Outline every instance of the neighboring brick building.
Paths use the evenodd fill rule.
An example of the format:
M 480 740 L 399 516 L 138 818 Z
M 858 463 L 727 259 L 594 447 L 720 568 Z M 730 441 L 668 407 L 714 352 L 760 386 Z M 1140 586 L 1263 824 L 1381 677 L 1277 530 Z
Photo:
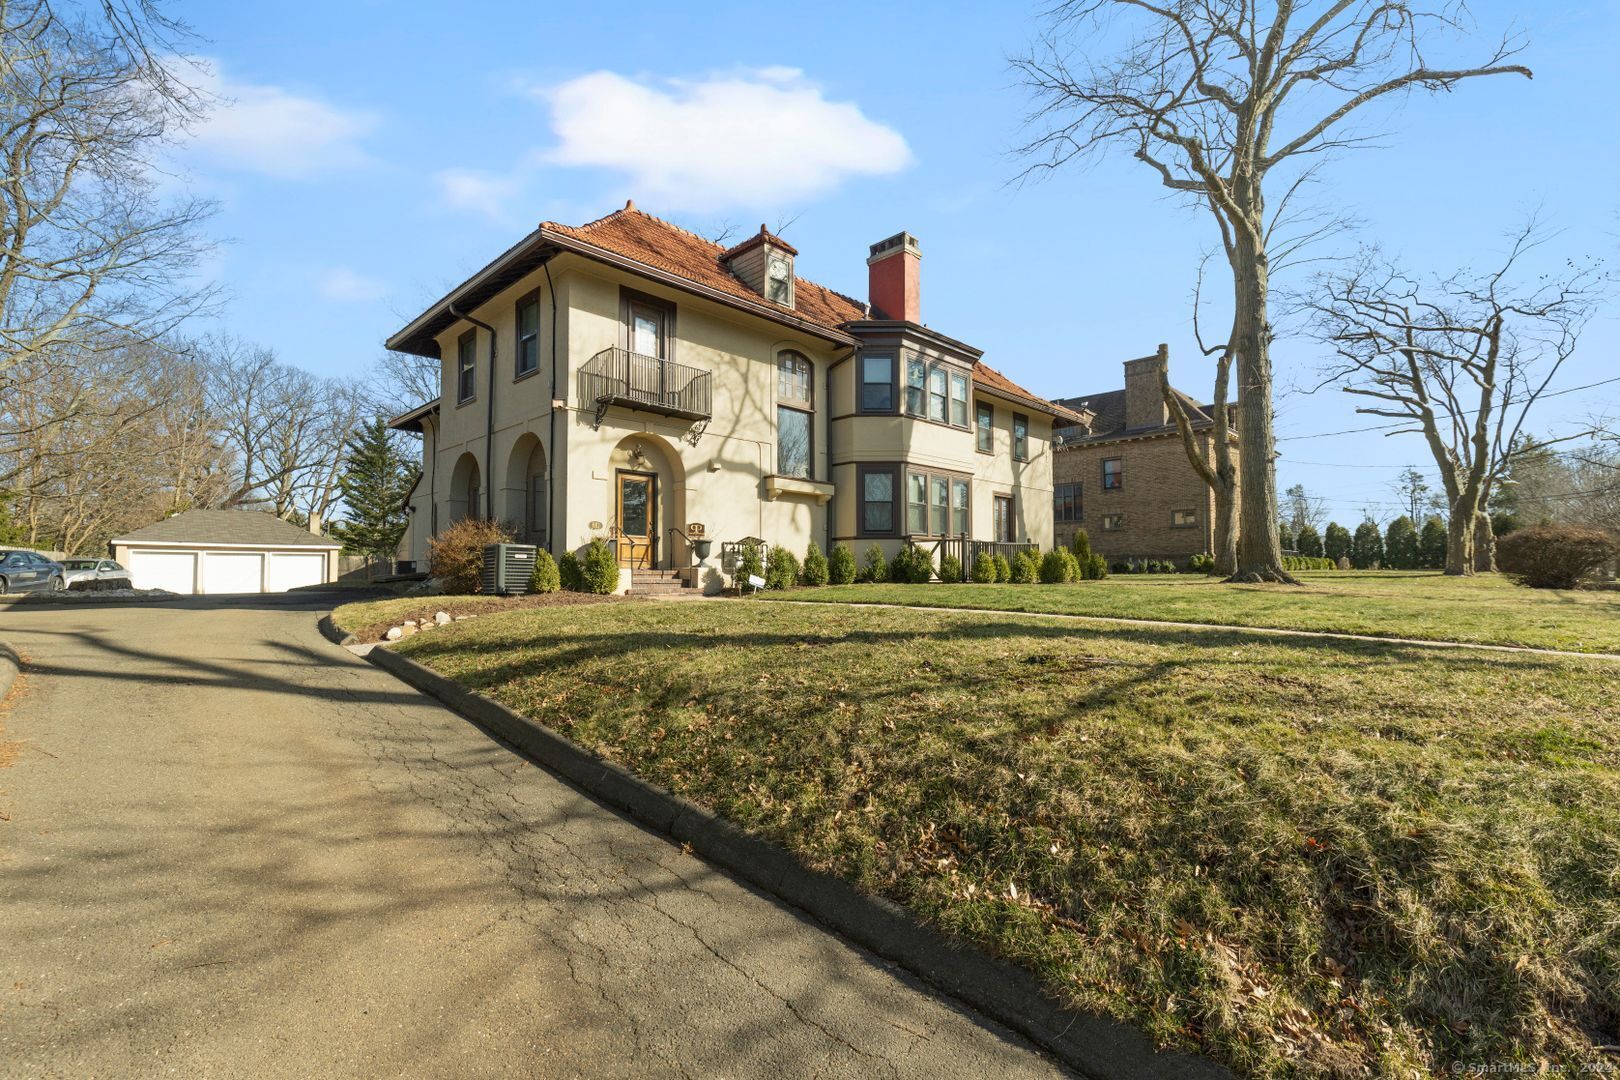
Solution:
M 1071 541 L 1078 528 L 1086 528 L 1093 546 L 1112 562 L 1129 559 L 1171 559 L 1177 562 L 1213 549 L 1214 499 L 1210 489 L 1188 461 L 1182 441 L 1160 393 L 1157 374 L 1158 355 L 1124 362 L 1124 389 L 1060 399 L 1056 402 L 1080 414 L 1084 423 L 1054 432 L 1057 447 L 1053 460 L 1055 540 L 1062 545 Z M 1214 462 L 1212 420 L 1208 408 L 1177 390 L 1207 460 Z

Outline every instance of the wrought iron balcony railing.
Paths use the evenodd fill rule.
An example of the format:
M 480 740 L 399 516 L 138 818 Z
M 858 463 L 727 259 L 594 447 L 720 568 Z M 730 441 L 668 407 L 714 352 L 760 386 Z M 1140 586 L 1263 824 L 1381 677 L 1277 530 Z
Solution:
M 581 365 L 578 373 L 580 400 L 597 405 L 598 424 L 608 407 L 616 405 L 701 422 L 709 420 L 712 414 L 712 373 L 705 370 L 614 347 L 602 351 Z

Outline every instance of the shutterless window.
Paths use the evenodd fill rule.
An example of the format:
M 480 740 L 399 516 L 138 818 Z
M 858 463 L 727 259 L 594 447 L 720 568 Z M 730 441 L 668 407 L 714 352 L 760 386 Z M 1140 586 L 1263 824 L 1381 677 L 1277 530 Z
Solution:
M 935 474 L 911 472 L 907 474 L 906 525 L 908 534 L 937 536 L 966 534 L 968 521 L 968 482 L 964 479 Z
M 1054 491 L 1054 519 L 1061 524 L 1082 521 L 1082 485 L 1078 483 L 1055 484 Z
M 928 415 L 931 420 L 942 423 L 947 422 L 947 379 L 948 373 L 944 368 L 936 366 L 930 372 L 928 402 Z
M 1197 525 L 1197 514 L 1195 510 L 1187 509 L 1181 509 L 1171 511 L 1171 521 L 1172 527 L 1193 527 Z
M 1118 458 L 1103 459 L 1102 466 L 1102 480 L 1104 490 L 1118 490 L 1123 488 L 1123 474 L 1122 459 Z
M 951 482 L 952 493 L 951 500 L 952 533 L 965 536 L 968 532 L 969 514 L 969 481 L 953 478 Z
M 520 300 L 517 305 L 516 316 L 517 343 L 515 361 L 515 377 L 530 374 L 538 369 L 539 355 L 539 332 L 540 310 L 538 293 L 534 293 Z
M 1124 524 L 1124 514 L 1109 514 L 1102 517 L 1102 528 L 1106 531 L 1116 531 L 1123 528 Z
M 908 475 L 907 492 L 907 530 L 910 534 L 923 535 L 928 533 L 928 508 L 927 495 L 928 479 L 926 475 L 912 472 Z
M 977 430 L 976 434 L 977 450 L 982 453 L 991 453 L 993 449 L 993 407 L 987 403 L 979 402 L 977 406 L 976 426 Z
M 1028 418 L 1020 414 L 1013 414 L 1013 456 L 1016 461 L 1029 461 L 1028 440 Z
M 949 422 L 954 426 L 966 428 L 968 421 L 968 393 L 969 382 L 967 376 L 953 371 L 950 375 L 950 411 Z
M 800 353 L 793 351 L 786 351 L 778 355 L 778 369 L 777 400 L 781 402 L 808 408 L 812 405 L 812 363 Z
M 895 477 L 893 471 L 884 469 L 864 472 L 862 476 L 862 524 L 864 533 L 893 533 L 895 528 L 894 513 Z
M 474 397 L 476 386 L 476 330 L 469 330 L 458 338 L 457 397 L 458 403 L 469 401 Z
M 923 360 L 914 357 L 907 359 L 906 368 L 905 410 L 909 415 L 926 416 L 926 392 L 927 366 Z
M 780 475 L 809 478 L 811 474 L 811 413 L 800 409 L 784 405 L 778 405 L 778 454 L 777 471 Z
M 880 355 L 863 357 L 862 364 L 861 409 L 865 412 L 892 412 L 894 407 L 893 393 L 894 371 L 894 357 Z

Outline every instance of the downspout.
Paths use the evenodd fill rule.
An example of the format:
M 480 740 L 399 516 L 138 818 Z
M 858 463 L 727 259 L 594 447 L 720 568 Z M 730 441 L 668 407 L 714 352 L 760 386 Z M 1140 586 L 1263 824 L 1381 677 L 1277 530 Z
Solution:
M 453 302 L 447 305 L 447 311 L 451 316 L 468 322 L 487 331 L 490 340 L 489 353 L 489 377 L 487 391 L 486 424 L 486 451 L 483 480 L 485 492 L 485 520 L 494 521 L 493 507 L 494 475 L 492 456 L 496 374 L 495 367 L 497 348 L 495 328 L 469 315 L 459 312 Z
M 556 294 L 550 271 L 550 258 L 543 265 L 545 272 L 552 313 L 551 326 L 551 377 L 550 381 L 551 405 L 548 415 L 547 498 L 547 523 L 548 549 L 555 555 L 557 528 L 555 513 L 555 492 L 557 472 L 556 441 L 556 428 L 558 392 L 558 351 L 557 344 L 558 310 Z

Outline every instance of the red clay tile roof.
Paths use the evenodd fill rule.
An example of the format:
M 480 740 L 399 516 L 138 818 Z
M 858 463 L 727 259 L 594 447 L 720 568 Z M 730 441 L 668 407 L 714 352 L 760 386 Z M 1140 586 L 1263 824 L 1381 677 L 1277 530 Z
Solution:
M 745 239 L 727 250 L 722 254 L 721 258 L 727 260 L 740 253 L 756 245 L 767 242 L 788 253 L 797 256 L 798 250 L 775 234 L 770 233 L 766 225 L 762 223 L 759 232 Z
M 986 365 L 981 361 L 976 361 L 974 367 L 974 381 L 988 390 L 1025 403 L 1036 409 L 1052 414 L 1071 423 L 1080 423 L 1083 419 L 1071 409 L 1035 395 L 1013 382 L 1000 372 Z
M 842 323 L 865 318 L 867 313 L 859 302 L 802 278 L 795 278 L 795 307 L 789 308 L 770 302 L 734 276 L 721 261 L 727 251 L 721 245 L 629 206 L 579 227 L 553 222 L 542 223 L 542 229 L 576 239 L 750 302 L 766 305 L 835 331 Z

